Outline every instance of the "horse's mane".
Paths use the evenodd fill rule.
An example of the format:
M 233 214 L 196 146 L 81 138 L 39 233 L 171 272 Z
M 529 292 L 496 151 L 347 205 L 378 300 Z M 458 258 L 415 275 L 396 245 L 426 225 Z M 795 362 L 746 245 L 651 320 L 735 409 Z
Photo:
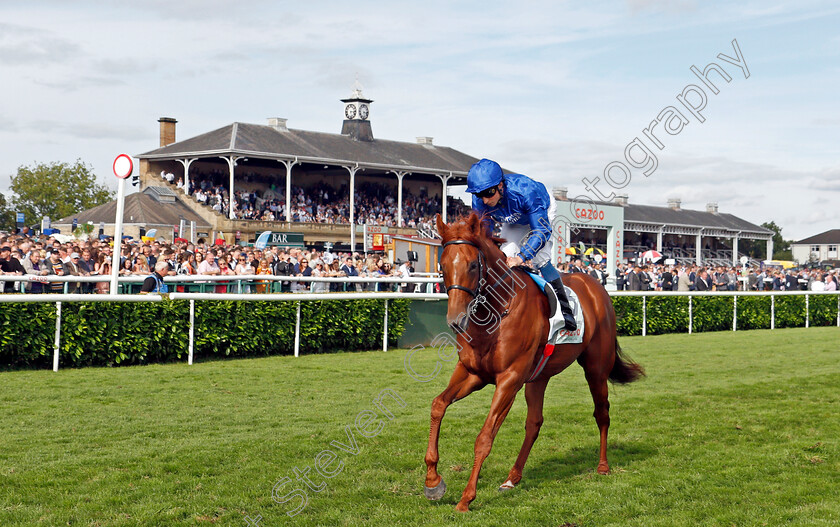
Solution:
M 505 240 L 501 238 L 493 236 L 485 226 L 485 221 L 489 221 L 489 217 L 485 214 L 480 215 L 473 210 L 468 216 L 460 216 L 452 223 L 448 224 L 441 234 L 443 243 L 457 239 L 461 239 L 470 241 L 484 247 L 490 244 L 498 248 Z

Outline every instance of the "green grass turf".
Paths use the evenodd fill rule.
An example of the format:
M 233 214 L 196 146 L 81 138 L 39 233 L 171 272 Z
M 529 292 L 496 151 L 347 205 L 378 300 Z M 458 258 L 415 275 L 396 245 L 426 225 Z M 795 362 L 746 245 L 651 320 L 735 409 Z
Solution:
M 450 488 L 439 503 L 422 498 L 430 402 L 444 388 L 453 365 L 450 361 L 432 382 L 418 383 L 404 369 L 405 351 L 284 357 L 118 368 L 0 372 L 0 525 L 52 526 L 65 525 L 247 525 L 245 518 L 263 517 L 258 525 L 547 525 L 551 526 L 840 525 L 840 329 L 821 328 L 621 338 L 622 347 L 647 368 L 648 377 L 632 385 L 611 387 L 610 476 L 596 475 L 598 439 L 590 397 L 580 367 L 575 364 L 549 384 L 543 429 L 526 466 L 522 483 L 513 491 L 498 494 L 524 437 L 525 399 L 520 394 L 485 464 L 473 510 L 465 516 L 453 511 L 469 475 L 475 438 L 490 406 L 491 386 L 450 407 L 442 426 L 440 471 Z M 334 440 L 347 443 L 345 430 L 385 387 L 395 389 L 407 406 L 389 405 L 394 415 L 375 438 L 366 438 L 355 432 L 357 456 L 336 449 L 344 468 L 319 493 L 308 491 L 309 505 L 293 519 L 284 514 L 295 505 L 272 502 L 272 487 L 282 477 L 296 478 L 292 469 L 314 466 L 314 457 Z M 436 351 L 417 352 L 413 362 L 416 371 L 432 372 Z M 311 471 L 313 483 L 325 481 Z

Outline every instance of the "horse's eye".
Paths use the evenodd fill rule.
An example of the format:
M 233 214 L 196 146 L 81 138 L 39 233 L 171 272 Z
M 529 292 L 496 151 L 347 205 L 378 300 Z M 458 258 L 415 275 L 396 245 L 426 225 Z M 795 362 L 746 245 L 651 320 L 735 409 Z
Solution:
M 473 261 L 470 265 L 469 267 L 470 271 L 473 271 L 477 269 L 478 267 L 478 263 L 475 261 Z

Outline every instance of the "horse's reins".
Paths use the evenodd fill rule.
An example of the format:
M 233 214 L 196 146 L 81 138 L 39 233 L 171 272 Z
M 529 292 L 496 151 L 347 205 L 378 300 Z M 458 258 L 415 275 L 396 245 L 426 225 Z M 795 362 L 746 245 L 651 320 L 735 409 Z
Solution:
M 483 253 L 479 245 L 471 241 L 462 239 L 457 239 L 443 243 L 439 258 L 439 262 L 444 249 L 450 245 L 469 245 L 475 247 L 478 253 L 479 269 L 479 277 L 478 286 L 475 290 L 456 284 L 450 285 L 446 287 L 446 293 L 453 289 L 463 290 L 475 298 L 479 298 L 481 293 L 482 283 L 486 283 L 484 279 L 484 272 L 485 266 Z M 504 275 L 501 280 L 489 286 L 488 290 L 493 290 L 499 285 L 503 283 L 504 278 L 510 276 L 512 271 L 509 267 L 505 267 Z M 504 311 L 500 316 L 503 317 L 509 314 L 509 308 L 512 297 L 508 301 Z

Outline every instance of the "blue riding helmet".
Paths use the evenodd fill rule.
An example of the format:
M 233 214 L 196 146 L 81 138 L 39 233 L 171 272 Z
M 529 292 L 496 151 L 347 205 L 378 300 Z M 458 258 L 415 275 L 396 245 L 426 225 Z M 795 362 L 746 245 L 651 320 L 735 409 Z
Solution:
M 467 192 L 473 194 L 481 192 L 489 188 L 497 185 L 503 181 L 503 171 L 499 164 L 494 161 L 485 158 L 472 165 L 469 171 L 467 179 Z

